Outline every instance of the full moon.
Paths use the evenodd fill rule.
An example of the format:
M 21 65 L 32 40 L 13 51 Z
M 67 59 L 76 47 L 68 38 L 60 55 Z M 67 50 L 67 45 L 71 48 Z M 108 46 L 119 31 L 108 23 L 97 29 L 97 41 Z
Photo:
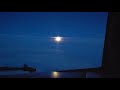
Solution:
M 53 38 L 55 39 L 54 40 L 57 42 L 61 42 L 62 41 L 62 37 L 58 36 Z

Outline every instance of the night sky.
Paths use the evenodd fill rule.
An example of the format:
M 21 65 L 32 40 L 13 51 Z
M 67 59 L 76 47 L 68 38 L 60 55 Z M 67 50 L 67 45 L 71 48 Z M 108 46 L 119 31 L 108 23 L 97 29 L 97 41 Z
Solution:
M 92 68 L 101 66 L 102 61 L 102 57 L 104 42 L 105 34 L 107 19 L 107 12 L 0 12 L 0 66 L 17 66 L 19 67 L 24 65 L 22 64 L 27 64 L 30 66 L 37 68 L 37 70 L 45 72 L 47 71 L 62 70 L 75 69 L 88 68 Z M 59 43 L 59 45 L 50 37 L 55 37 L 58 35 L 62 37 L 63 37 L 63 41 Z

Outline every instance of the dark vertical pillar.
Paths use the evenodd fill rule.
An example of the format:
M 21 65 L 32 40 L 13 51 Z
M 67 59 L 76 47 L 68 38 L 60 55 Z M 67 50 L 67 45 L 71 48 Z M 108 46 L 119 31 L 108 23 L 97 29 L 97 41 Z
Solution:
M 103 56 L 103 69 L 105 73 L 114 74 L 120 75 L 120 12 L 109 12 L 108 15 L 107 29 L 106 33 L 105 44 Z

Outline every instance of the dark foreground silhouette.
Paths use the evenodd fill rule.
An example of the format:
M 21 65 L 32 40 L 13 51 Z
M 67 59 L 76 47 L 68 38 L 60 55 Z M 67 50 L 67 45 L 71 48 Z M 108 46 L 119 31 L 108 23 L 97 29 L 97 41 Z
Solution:
M 34 72 L 36 71 L 36 69 L 28 66 L 29 65 L 24 64 L 24 66 L 22 67 L 0 67 L 0 71 L 16 71 L 21 70 L 25 71 Z
M 100 78 L 104 77 L 103 74 L 104 73 L 101 73 L 99 68 L 93 68 L 89 69 L 84 69 L 80 70 L 82 69 L 78 70 L 70 70 L 56 71 L 46 72 L 42 72 L 28 73 L 19 74 L 9 75 L 0 75 L 0 78 Z

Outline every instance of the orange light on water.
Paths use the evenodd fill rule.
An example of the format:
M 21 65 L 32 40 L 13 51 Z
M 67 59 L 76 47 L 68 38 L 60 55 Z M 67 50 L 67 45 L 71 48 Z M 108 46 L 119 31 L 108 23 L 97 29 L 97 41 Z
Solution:
M 52 73 L 52 77 L 55 78 L 59 78 L 60 74 L 60 73 L 55 71 L 53 72 Z

